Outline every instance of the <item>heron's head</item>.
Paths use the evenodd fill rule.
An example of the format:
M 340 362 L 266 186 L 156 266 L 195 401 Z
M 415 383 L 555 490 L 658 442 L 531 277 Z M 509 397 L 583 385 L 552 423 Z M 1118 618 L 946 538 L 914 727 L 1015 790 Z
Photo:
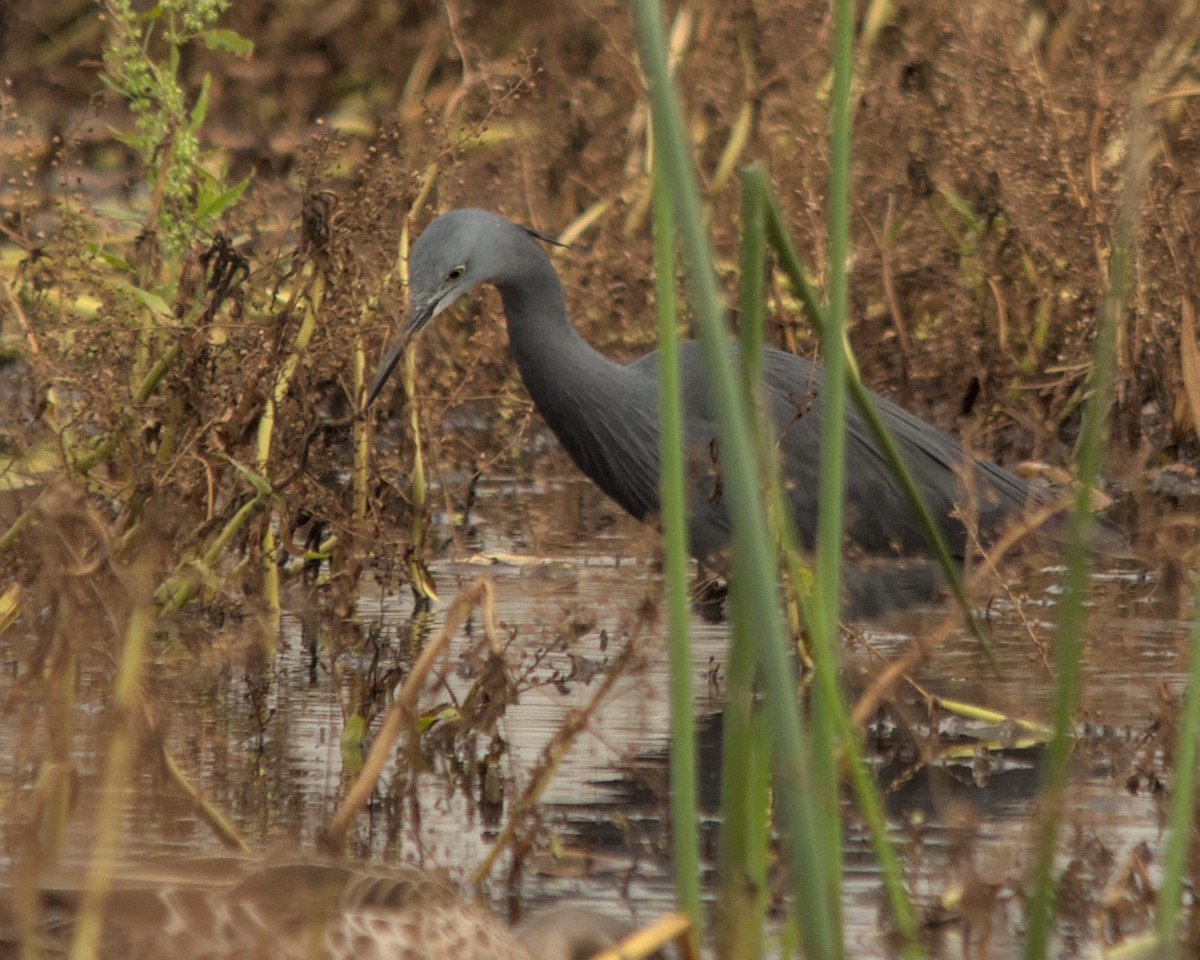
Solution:
M 504 253 L 511 247 L 505 235 L 508 231 L 522 232 L 520 228 L 494 214 L 482 210 L 461 209 L 448 212 L 431 223 L 412 246 L 408 261 L 408 304 L 399 330 L 388 346 L 368 392 L 367 405 L 374 400 L 404 351 L 409 340 L 435 317 L 479 285 L 497 278 L 505 267 Z

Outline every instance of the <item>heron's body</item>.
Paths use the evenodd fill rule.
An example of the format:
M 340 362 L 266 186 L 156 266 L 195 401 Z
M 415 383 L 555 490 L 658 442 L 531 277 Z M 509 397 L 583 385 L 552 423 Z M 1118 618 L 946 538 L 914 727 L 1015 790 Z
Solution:
M 614 945 L 623 933 L 620 923 L 589 911 L 560 908 L 530 922 L 528 935 L 509 929 L 437 876 L 406 866 L 367 868 L 317 861 L 263 863 L 247 859 L 219 857 L 208 860 L 153 863 L 119 872 L 106 903 L 98 953 L 101 960 L 445 960 L 572 960 Z M 41 957 L 66 957 L 82 895 L 79 886 L 61 884 L 40 889 L 33 928 Z M 11 904 L 0 902 L 0 959 L 22 955 L 16 911 Z
M 479 210 L 453 210 L 434 221 L 415 243 L 410 259 L 410 304 L 402 334 L 383 361 L 370 391 L 375 397 L 409 337 L 457 298 L 480 284 L 492 283 L 501 293 L 512 353 L 535 405 L 578 467 L 629 513 L 642 520 L 658 513 L 660 484 L 657 352 L 625 365 L 604 357 L 582 338 L 569 322 L 562 287 L 548 257 L 530 232 L 495 215 Z M 954 554 L 967 554 L 968 534 L 956 508 L 967 501 L 967 483 L 979 533 L 985 540 L 1036 496 L 1026 482 L 1009 472 L 969 455 L 953 438 L 884 399 L 872 398 L 892 431 Z M 766 408 L 777 429 L 781 473 L 801 543 L 811 546 L 815 540 L 822 369 L 806 359 L 768 348 L 762 366 Z M 847 550 L 861 556 L 900 557 L 924 555 L 928 549 L 916 518 L 856 409 L 847 409 L 846 492 Z M 689 536 L 691 553 L 703 561 L 719 560 L 730 539 L 729 515 L 721 489 L 716 420 L 708 389 L 709 375 L 698 343 L 680 344 L 689 489 Z
M 658 514 L 660 475 L 657 402 L 657 351 L 626 366 L 609 361 L 592 352 L 604 365 L 560 363 L 557 371 L 572 370 L 573 379 L 538 377 L 522 372 L 537 408 L 578 467 L 625 510 L 640 520 Z M 1006 517 L 1027 504 L 1032 492 L 1017 476 L 967 454 L 955 440 L 880 397 L 872 397 L 886 424 L 894 435 L 954 554 L 963 556 L 967 547 L 965 526 L 952 513 L 963 498 L 962 476 L 974 477 L 980 533 L 987 538 Z M 800 541 L 809 548 L 815 543 L 822 368 L 808 360 L 768 348 L 762 365 L 765 406 L 777 429 L 781 471 Z M 846 534 L 851 549 L 872 556 L 912 556 L 927 550 L 927 541 L 862 419 L 855 410 L 847 410 Z M 709 380 L 698 342 L 680 343 L 689 484 L 689 535 L 692 554 L 713 563 L 731 540 L 728 513 L 721 491 L 716 417 L 707 388 Z M 574 393 L 568 384 L 608 384 L 612 392 Z

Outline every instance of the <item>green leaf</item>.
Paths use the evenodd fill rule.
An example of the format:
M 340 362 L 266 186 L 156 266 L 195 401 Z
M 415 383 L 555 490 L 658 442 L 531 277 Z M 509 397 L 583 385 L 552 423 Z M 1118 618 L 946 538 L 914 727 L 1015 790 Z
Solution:
M 230 52 L 238 56 L 249 56 L 253 51 L 254 46 L 253 42 L 243 37 L 234 30 L 223 28 L 215 28 L 201 31 L 198 36 L 202 43 L 211 50 Z
M 121 224 L 127 228 L 131 226 L 136 228 L 134 234 L 144 225 L 143 216 L 130 208 L 117 206 L 113 204 L 98 203 L 93 207 L 96 213 L 117 223 Z
M 130 99 L 127 89 L 122 85 L 113 77 L 106 73 L 99 74 L 101 82 L 107 86 L 123 98 Z
M 190 126 L 193 131 L 199 130 L 206 116 L 209 103 L 209 93 L 211 85 L 211 74 L 205 73 L 196 102 L 190 113 Z
M 112 284 L 115 289 L 130 295 L 153 313 L 164 318 L 174 320 L 175 316 L 173 310 L 161 296 L 152 292 L 122 281 L 117 281 Z
M 167 319 L 175 319 L 174 312 L 164 299 L 158 295 L 135 286 L 130 286 L 129 289 L 137 299 L 153 313 Z
M 986 222 L 976 214 L 970 203 L 948 188 L 939 188 L 940 193 L 950 207 L 955 211 L 974 233 L 980 234 L 984 232 Z
M 146 144 L 146 138 L 141 133 L 136 133 L 122 132 L 109 125 L 108 129 L 113 138 L 119 142 L 127 146 L 140 152 L 144 151 Z
M 273 493 L 270 483 L 260 474 L 252 470 L 228 455 L 221 456 L 244 477 L 248 480 L 260 496 L 269 496 Z
M 118 255 L 110 252 L 101 248 L 93 243 L 88 245 L 88 249 L 92 252 L 95 257 L 108 266 L 126 273 L 134 273 L 133 269 L 127 261 Z
M 218 217 L 238 200 L 252 179 L 254 173 L 250 173 L 242 180 L 225 190 L 213 196 L 205 197 L 198 203 L 196 211 L 196 221 L 201 224 Z

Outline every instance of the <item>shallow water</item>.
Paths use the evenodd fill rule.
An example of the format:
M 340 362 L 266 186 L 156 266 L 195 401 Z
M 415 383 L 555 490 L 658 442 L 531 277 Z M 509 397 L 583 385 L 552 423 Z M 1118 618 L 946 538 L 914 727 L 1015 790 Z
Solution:
M 493 477 L 480 484 L 469 530 L 450 541 L 432 567 L 443 603 L 432 615 L 413 617 L 410 592 L 364 575 L 352 622 L 336 622 L 322 602 L 323 587 L 291 583 L 277 658 L 264 668 L 232 638 L 227 656 L 164 652 L 149 685 L 169 749 L 208 797 L 259 848 L 309 846 L 347 789 L 356 752 L 341 749 L 345 713 L 365 689 L 385 690 L 397 682 L 457 591 L 485 575 L 495 583 L 495 615 L 520 692 L 491 731 L 439 734 L 437 724 L 423 736 L 420 772 L 412 780 L 390 769 L 346 846 L 354 856 L 443 866 L 464 879 L 486 854 L 553 737 L 572 712 L 586 706 L 629 637 L 640 655 L 557 768 L 542 798 L 539 840 L 517 870 L 506 855 L 493 870 L 489 893 L 499 909 L 512 915 L 547 899 L 584 902 L 642 923 L 672 908 L 666 808 L 667 679 L 654 534 L 618 513 L 592 486 L 552 459 L 549 471 L 532 482 Z M 1098 571 L 1084 663 L 1083 721 L 1062 861 L 1085 889 L 1078 910 L 1065 910 L 1063 956 L 1077 955 L 1108 924 L 1127 933 L 1144 924 L 1144 913 L 1124 895 L 1123 880 L 1161 840 L 1163 762 L 1154 719 L 1163 713 L 1163 694 L 1181 694 L 1191 608 L 1156 575 L 1128 563 Z M 986 941 L 994 956 L 1009 956 L 1019 938 L 1020 904 L 1015 892 L 1028 862 L 1038 751 L 1016 746 L 1014 729 L 939 716 L 909 687 L 899 687 L 867 736 L 916 894 L 945 957 L 962 955 L 966 940 Z M 1032 721 L 1047 718 L 1053 683 L 1048 665 L 1060 571 L 1047 565 L 1012 580 L 1012 594 L 988 606 L 998 670 L 961 629 L 937 645 L 912 678 L 935 697 L 956 698 Z M 131 791 L 125 846 L 128 855 L 212 851 L 216 841 L 191 807 L 147 761 Z M 700 725 L 706 855 L 713 852 L 726 626 L 693 616 L 693 691 Z M 85 669 L 73 745 L 79 779 L 67 858 L 86 857 L 90 810 L 98 789 L 106 672 Z M 846 804 L 846 920 L 852 956 L 888 956 L 880 928 L 880 892 L 871 854 Z M 844 650 L 848 687 L 861 692 L 881 667 L 941 621 L 941 611 L 917 611 L 847 635 Z M 37 707 L 9 698 L 0 744 L 12 804 L 27 802 L 38 771 L 28 733 L 43 721 Z M 478 672 L 466 659 L 483 638 L 478 612 L 453 639 L 441 685 L 428 685 L 421 705 L 426 712 L 464 701 Z M 5 682 L 11 693 L 21 649 L 7 636 Z M 920 751 L 958 744 L 959 754 L 924 764 Z M 227 621 L 212 630 L 214 647 L 239 632 Z M 1111 909 L 1095 906 L 1107 891 Z

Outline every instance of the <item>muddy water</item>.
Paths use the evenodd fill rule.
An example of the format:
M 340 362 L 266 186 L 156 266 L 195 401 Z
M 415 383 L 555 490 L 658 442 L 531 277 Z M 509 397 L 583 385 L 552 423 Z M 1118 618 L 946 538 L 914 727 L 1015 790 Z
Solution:
M 482 575 L 495 583 L 495 614 L 520 691 L 492 732 L 425 734 L 419 774 L 410 779 L 390 770 L 376 800 L 354 827 L 349 848 L 355 856 L 438 864 L 463 878 L 484 857 L 564 719 L 588 703 L 625 642 L 635 642 L 640 655 L 561 762 L 542 798 L 541 840 L 514 875 L 507 857 L 496 868 L 489 894 L 508 913 L 547 899 L 585 902 L 641 922 L 669 909 L 672 901 L 665 820 L 667 685 L 653 534 L 622 516 L 587 483 L 553 460 L 554 467 L 534 481 L 493 477 L 480 485 L 469 528 L 448 538 L 432 569 L 444 601 Z M 394 683 L 441 615 L 414 617 L 409 592 L 365 576 L 353 623 L 334 623 L 320 604 L 321 586 L 292 585 L 277 659 L 265 667 L 239 654 L 225 658 L 164 655 L 156 704 L 167 745 L 209 798 L 260 848 L 308 846 L 343 795 L 354 769 L 354 751 L 341 748 L 345 712 L 366 686 Z M 1063 863 L 1081 890 L 1064 917 L 1064 956 L 1084 949 L 1102 929 L 1134 931 L 1146 921 L 1135 895 L 1138 872 L 1161 842 L 1161 744 L 1155 733 L 1164 695 L 1181 693 L 1190 608 L 1154 574 L 1127 564 L 1100 570 L 1084 662 L 1083 737 L 1077 753 Z M 906 684 L 872 723 L 868 739 L 915 891 L 943 956 L 961 956 L 968 941 L 1007 955 L 1019 937 L 1020 905 L 1016 892 L 1027 865 L 1038 752 L 1021 744 L 1011 723 L 983 724 L 930 713 L 930 703 Z M 1013 579 L 1011 593 L 989 605 L 998 671 L 961 630 L 939 644 L 912 675 L 926 693 L 991 707 L 1013 718 L 1045 719 L 1053 692 L 1048 657 L 1060 571 L 1044 564 Z M 131 855 L 214 850 L 215 841 L 193 810 L 148 762 L 131 791 L 125 846 Z M 726 627 L 693 617 L 693 690 L 700 724 L 706 853 L 712 854 Z M 867 845 L 847 804 L 846 921 L 855 957 L 888 956 L 880 927 L 879 886 Z M 937 612 L 923 611 L 850 633 L 843 646 L 848 684 L 856 690 L 941 620 Z M 94 805 L 99 775 L 104 687 L 86 688 L 76 718 L 77 811 Z M 477 613 L 455 637 L 442 684 L 426 690 L 425 711 L 463 703 L 478 672 L 467 660 L 484 636 Z M 0 732 L 0 750 L 17 793 L 31 789 L 35 772 L 21 738 L 30 718 L 10 709 Z M 88 817 L 75 816 L 67 849 L 80 858 L 87 850 Z M 215 633 L 236 634 L 227 622 Z

